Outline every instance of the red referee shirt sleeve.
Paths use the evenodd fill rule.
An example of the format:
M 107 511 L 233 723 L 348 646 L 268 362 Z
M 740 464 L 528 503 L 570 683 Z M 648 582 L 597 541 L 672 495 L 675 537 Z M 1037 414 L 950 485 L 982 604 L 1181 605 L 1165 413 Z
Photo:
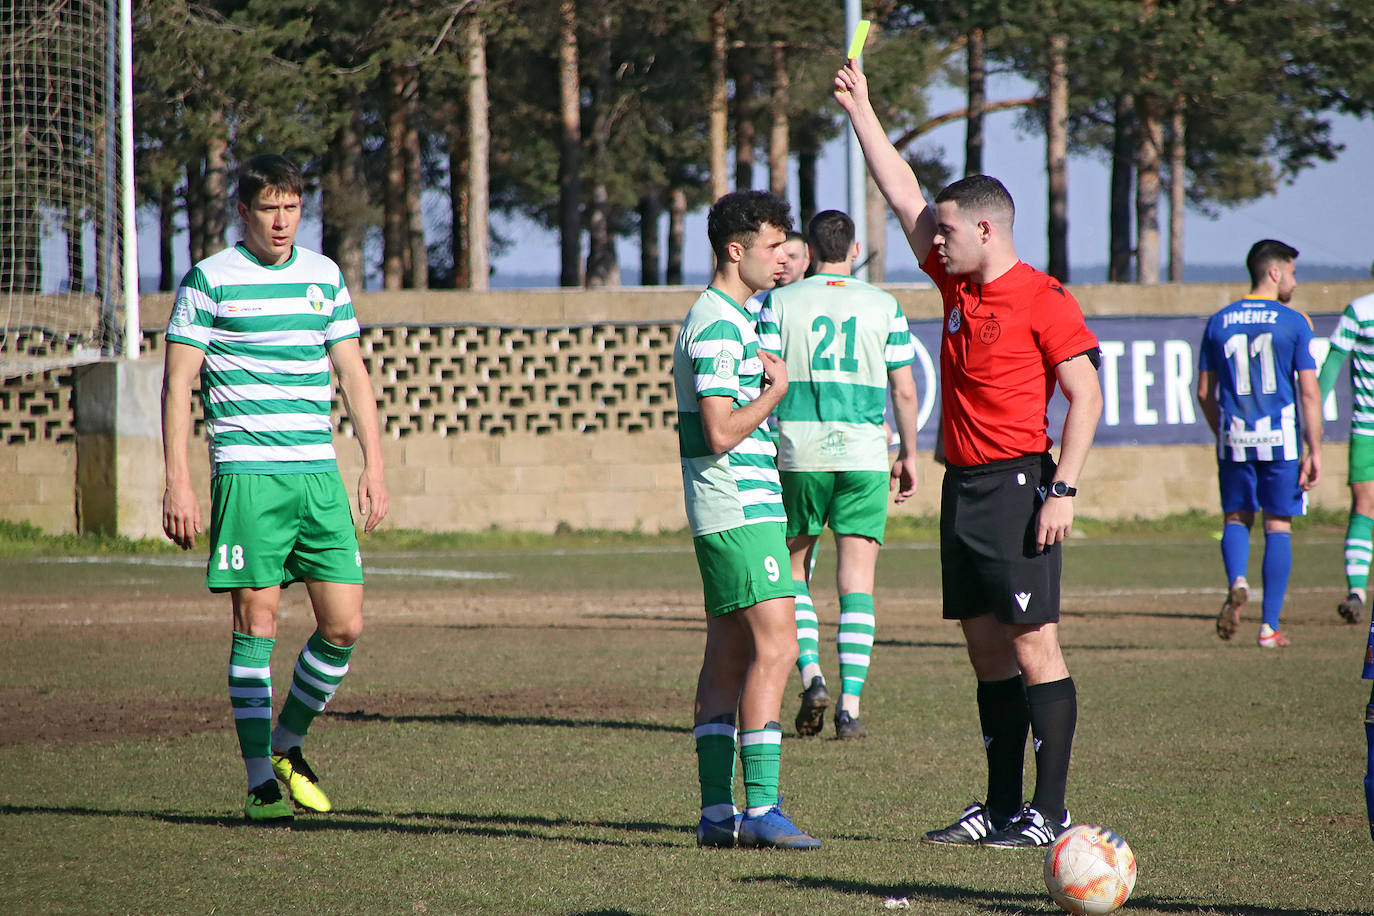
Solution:
M 1080 307 L 1071 294 L 1052 278 L 1038 294 L 1032 312 L 1032 332 L 1049 365 L 1056 365 L 1067 359 L 1098 347 L 1098 339 L 1087 327 Z

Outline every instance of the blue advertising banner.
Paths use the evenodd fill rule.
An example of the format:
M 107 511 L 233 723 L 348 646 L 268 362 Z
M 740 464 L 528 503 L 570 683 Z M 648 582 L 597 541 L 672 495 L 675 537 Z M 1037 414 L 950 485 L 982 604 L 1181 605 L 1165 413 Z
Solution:
M 1207 316 L 1090 317 L 1086 322 L 1101 344 L 1103 359 L 1099 374 L 1104 396 L 1103 411 L 1094 445 L 1213 444 L 1215 440 L 1195 400 L 1198 351 Z M 910 321 L 917 359 L 912 367 L 920 400 L 918 449 L 932 450 L 939 416 L 938 367 L 942 320 Z M 1351 398 L 1347 366 L 1324 405 L 1325 441 L 1347 441 Z M 1314 328 L 1313 354 L 1319 365 L 1329 349 L 1327 339 L 1339 318 L 1338 314 L 1311 315 Z M 1049 434 L 1057 441 L 1068 404 L 1057 389 L 1049 407 Z

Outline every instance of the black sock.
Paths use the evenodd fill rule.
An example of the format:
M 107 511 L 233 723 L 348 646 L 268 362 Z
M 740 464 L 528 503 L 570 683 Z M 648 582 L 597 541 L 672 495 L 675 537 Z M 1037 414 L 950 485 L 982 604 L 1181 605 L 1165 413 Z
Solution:
M 1026 687 L 1026 695 L 1032 732 L 1036 746 L 1036 781 L 1032 804 L 1050 823 L 1061 824 L 1066 812 L 1066 787 L 1076 720 L 1076 689 L 1071 676 L 1060 680 Z
M 977 702 L 988 762 L 987 807 L 1000 821 L 1014 816 L 1021 807 L 1025 744 L 1030 722 L 1027 706 L 1027 694 L 1022 677 L 1018 675 L 1005 680 L 977 683 Z

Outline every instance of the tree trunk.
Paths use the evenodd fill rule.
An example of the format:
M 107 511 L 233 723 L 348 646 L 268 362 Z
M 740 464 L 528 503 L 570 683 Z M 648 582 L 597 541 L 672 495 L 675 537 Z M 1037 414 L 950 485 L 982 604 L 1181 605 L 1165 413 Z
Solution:
M 658 226 L 662 208 L 662 199 L 659 190 L 655 189 L 641 196 L 638 207 L 640 222 L 640 286 L 654 286 L 659 285 L 660 252 Z
M 190 157 L 185 167 L 186 179 L 185 205 L 187 217 L 188 243 L 188 255 L 191 265 L 195 264 L 205 256 L 205 222 L 206 208 L 204 202 L 204 184 L 203 180 L 205 165 L 202 148 Z
M 398 65 L 389 65 L 385 68 L 387 93 L 386 106 L 386 122 L 385 171 L 383 205 L 383 287 L 386 291 L 403 289 L 406 272 L 407 242 L 405 180 L 405 154 L 407 69 Z
M 817 174 L 819 153 L 811 133 L 807 130 L 804 141 L 799 142 L 798 156 L 799 231 L 805 232 L 805 228 L 817 211 Z
M 612 18 L 608 7 L 599 22 L 596 52 L 597 75 L 593 101 L 595 108 L 592 131 L 591 197 L 586 284 L 588 288 L 620 285 L 619 268 L 610 224 L 608 178 L 610 168 L 611 112 L 613 104 L 613 79 L 611 69 L 611 50 Z
M 404 137 L 405 147 L 405 189 L 407 237 L 407 288 L 425 289 L 429 287 L 429 270 L 422 201 L 423 183 L 423 157 L 421 136 L 418 128 L 420 87 L 418 66 L 412 72 L 411 86 L 413 90 L 407 100 L 407 113 Z
M 1180 98 L 1176 102 L 1172 116 L 1170 138 L 1170 218 L 1169 241 L 1169 282 L 1180 283 L 1184 281 L 1184 229 L 1186 178 L 1185 173 L 1185 132 L 1184 101 Z
M 560 19 L 558 54 L 561 134 L 560 143 L 559 178 L 560 284 L 564 287 L 576 287 L 582 284 L 581 255 L 582 206 L 581 167 L 581 96 L 576 3 L 571 0 L 562 0 L 559 5 Z
M 1160 157 L 1162 142 L 1162 122 L 1156 113 L 1154 100 L 1146 96 L 1138 97 L 1136 106 L 1138 114 L 1136 204 L 1137 236 L 1136 246 L 1137 266 L 1137 283 L 1154 284 L 1160 281 L 1160 230 L 1159 225 Z
M 735 190 L 749 190 L 753 188 L 753 169 L 755 154 L 755 140 L 756 134 L 754 118 L 755 106 L 755 84 L 751 60 L 741 57 L 735 80 L 734 108 L 736 141 L 735 156 Z
M 468 269 L 471 289 L 482 291 L 489 289 L 490 281 L 489 236 L 489 158 L 490 154 L 489 109 L 485 47 L 485 35 L 482 22 L 475 13 L 468 17 L 464 43 L 468 51 L 468 220 L 470 239 L 468 250 Z
M 178 281 L 175 269 L 174 239 L 176 231 L 175 223 L 176 205 L 175 187 L 170 182 L 159 190 L 159 283 L 158 287 L 160 291 L 173 291 Z
M 859 263 L 866 261 L 867 277 L 868 282 L 877 283 L 886 282 L 886 242 L 887 204 L 871 174 L 865 180 L 866 229 L 868 250 L 860 252 Z
M 353 283 L 360 291 L 364 285 L 366 268 L 363 247 L 368 218 L 367 189 L 360 170 L 363 154 L 361 136 L 361 117 L 356 111 L 339 129 L 325 158 L 325 171 L 321 181 L 322 251 L 338 263 L 346 282 Z
M 1116 99 L 1113 136 L 1109 224 L 1110 228 L 1108 282 L 1127 283 L 1132 279 L 1131 264 L 1133 249 L 1131 238 L 1131 192 L 1134 175 L 1135 121 L 1134 114 L 1134 96 L 1122 92 Z
M 685 225 L 687 210 L 687 199 L 685 191 L 678 186 L 669 191 L 669 219 L 667 243 L 668 245 L 665 281 L 669 286 L 683 286 L 683 257 L 685 242 Z
M 198 216 L 192 238 L 191 262 L 195 263 L 225 247 L 226 215 L 228 210 L 227 189 L 227 141 L 216 134 L 203 149 L 203 158 L 199 163 L 198 173 L 194 177 L 195 203 Z
M 727 54 L 727 33 L 726 16 L 729 0 L 716 0 L 710 19 L 711 44 L 709 102 L 709 132 L 711 201 L 715 201 L 728 192 L 727 161 L 727 146 L 728 100 L 726 76 Z
M 75 204 L 69 204 L 66 210 L 64 230 L 68 279 L 68 287 L 71 292 L 80 293 L 84 291 L 85 283 L 84 220 L 80 207 Z
M 450 241 L 454 289 L 467 289 L 471 287 L 471 273 L 468 253 L 471 247 L 470 206 L 470 177 L 467 120 L 467 105 L 450 98 L 445 104 L 449 180 L 450 190 L 449 201 L 451 232 Z
M 775 42 L 772 49 L 773 81 L 770 140 L 769 145 L 769 186 L 771 192 L 785 199 L 787 195 L 788 178 L 789 140 L 790 129 L 788 113 L 790 81 L 785 65 L 786 61 L 782 42 Z
M 1054 35 L 1049 39 L 1048 58 L 1048 108 L 1046 125 L 1048 188 L 1048 263 L 1047 272 L 1064 283 L 1069 281 L 1068 236 L 1068 174 L 1067 170 L 1068 140 L 1068 88 L 1066 60 L 1067 38 L 1062 35 Z
M 965 176 L 983 173 L 983 140 L 984 110 L 986 103 L 986 77 L 985 36 L 982 28 L 974 28 L 968 33 L 967 53 L 967 73 L 968 87 Z

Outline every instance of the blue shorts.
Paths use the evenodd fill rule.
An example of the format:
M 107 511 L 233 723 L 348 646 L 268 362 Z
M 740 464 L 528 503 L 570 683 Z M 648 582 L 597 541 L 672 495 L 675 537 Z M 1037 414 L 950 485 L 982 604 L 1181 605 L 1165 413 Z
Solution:
M 1222 513 L 1262 510 L 1272 516 L 1300 516 L 1306 514 L 1307 496 L 1299 485 L 1300 464 L 1298 460 L 1283 461 L 1252 461 L 1246 462 L 1218 461 L 1218 470 Z

